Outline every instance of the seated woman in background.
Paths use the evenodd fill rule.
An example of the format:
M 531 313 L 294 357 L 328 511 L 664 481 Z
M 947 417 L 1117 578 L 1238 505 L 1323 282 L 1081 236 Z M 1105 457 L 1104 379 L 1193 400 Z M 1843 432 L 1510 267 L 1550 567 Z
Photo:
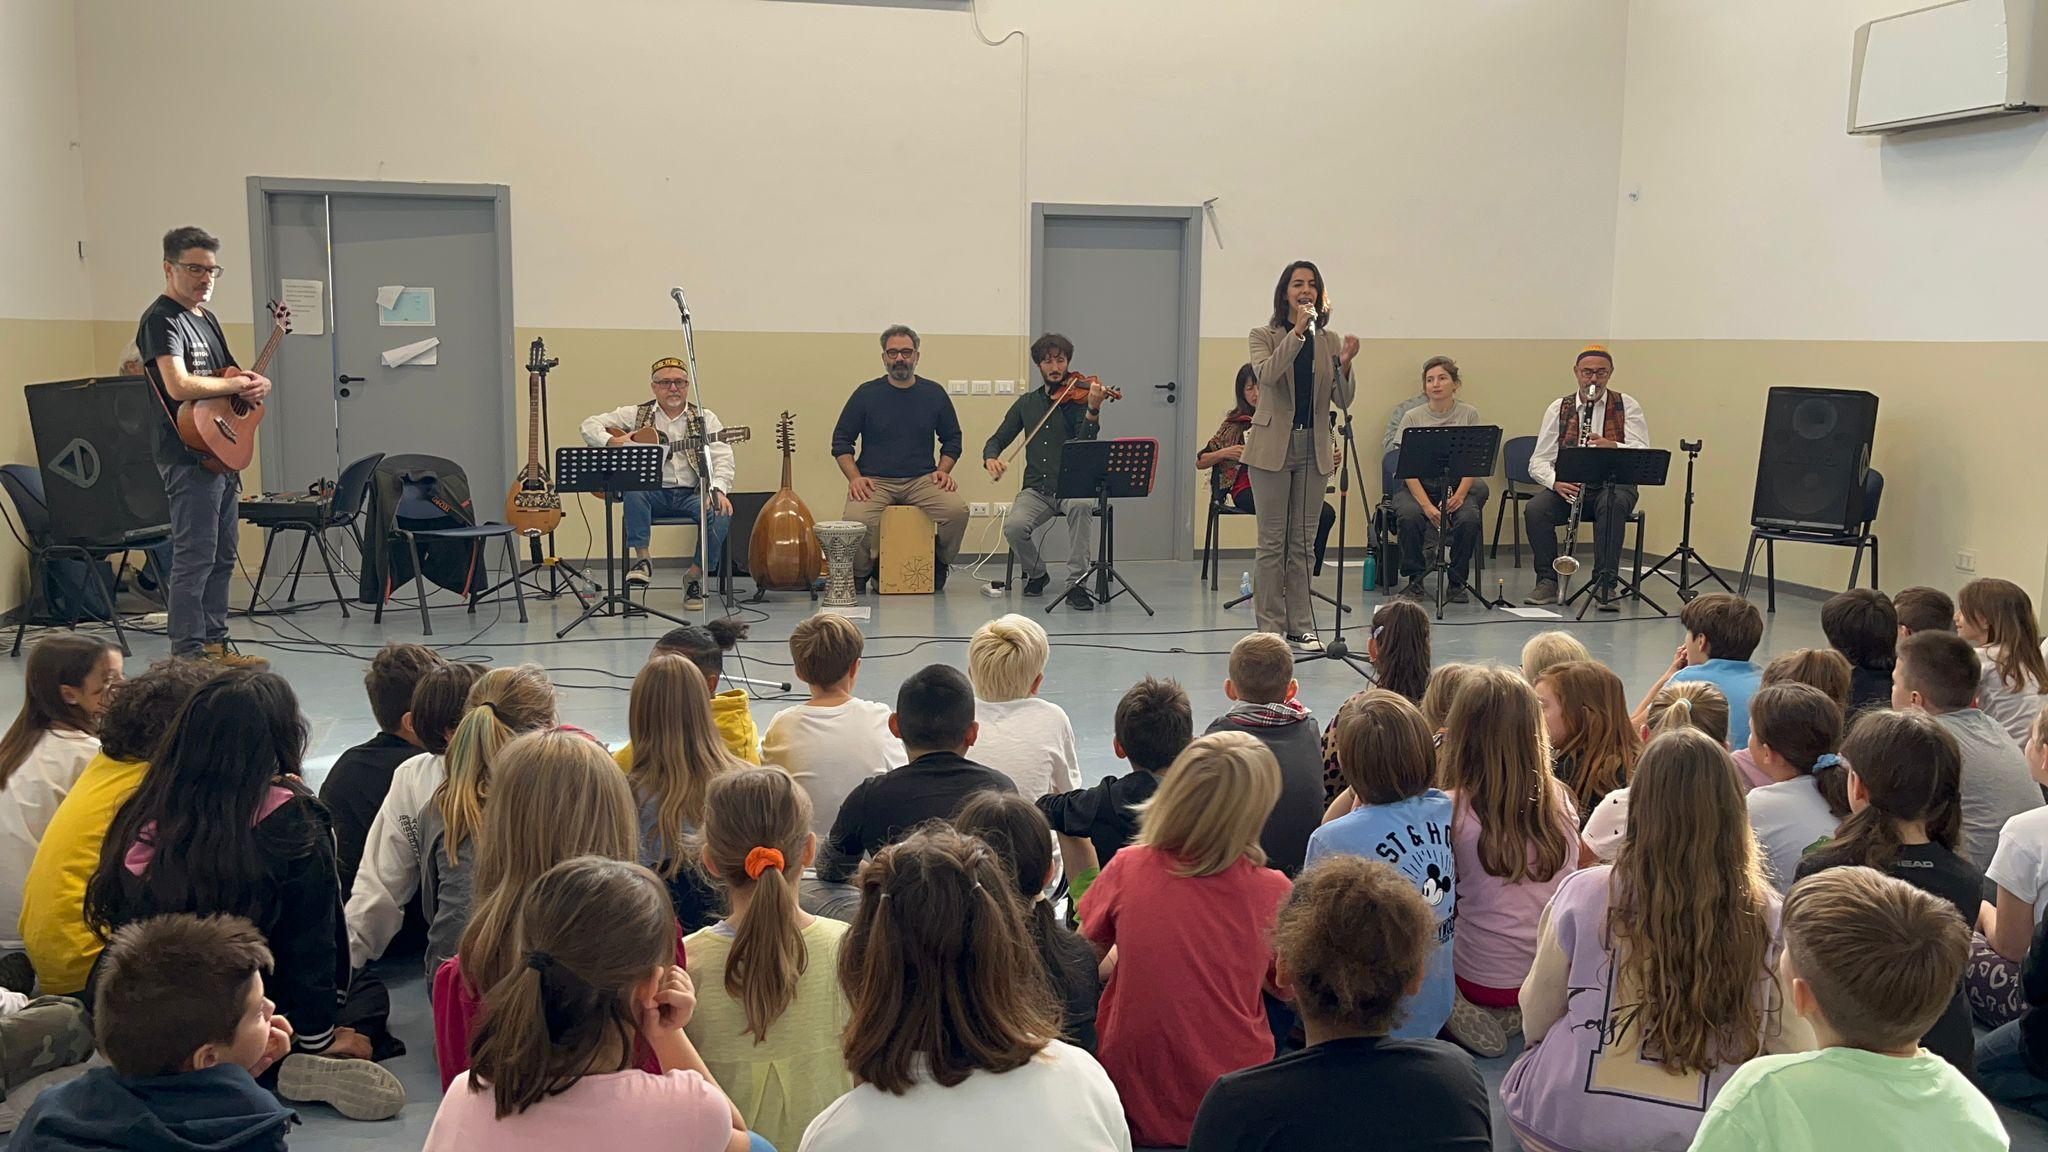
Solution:
M 1490 494 L 1487 484 L 1479 477 L 1465 477 L 1455 482 L 1447 492 L 1418 479 L 1401 480 L 1392 490 L 1392 505 L 1398 524 L 1401 557 L 1400 574 L 1407 582 L 1398 594 L 1420 599 L 1426 596 L 1423 579 L 1441 549 L 1440 535 L 1449 519 L 1452 587 L 1449 602 L 1465 604 L 1470 598 L 1467 587 L 1473 556 L 1483 532 L 1483 508 Z M 1479 425 L 1477 408 L 1456 399 L 1461 383 L 1457 364 L 1447 356 L 1434 356 L 1423 365 L 1423 386 L 1427 402 L 1404 413 L 1397 428 L 1397 444 L 1409 429 Z
M 1259 388 L 1253 366 L 1246 362 L 1238 371 L 1235 384 L 1236 404 L 1198 455 L 1197 469 L 1212 469 L 1212 500 L 1227 501 L 1243 512 L 1255 512 L 1255 504 L 1248 471 L 1240 464 L 1246 435 L 1259 399 Z M 1326 555 L 1328 538 L 1336 520 L 1335 510 L 1326 502 L 1321 505 L 1315 539 L 1313 573 L 1319 575 Z M 1337 450 L 1338 469 L 1343 468 L 1341 444 Z

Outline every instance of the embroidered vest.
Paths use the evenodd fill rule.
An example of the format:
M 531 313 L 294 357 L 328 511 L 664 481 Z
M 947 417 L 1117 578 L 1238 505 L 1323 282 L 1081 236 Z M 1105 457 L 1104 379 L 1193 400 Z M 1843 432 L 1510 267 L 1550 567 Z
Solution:
M 1559 448 L 1574 447 L 1579 444 L 1580 401 L 1577 391 L 1572 396 L 1564 398 L 1559 407 Z M 1607 438 L 1624 441 L 1626 425 L 1624 395 L 1609 388 L 1606 394 L 1603 433 Z

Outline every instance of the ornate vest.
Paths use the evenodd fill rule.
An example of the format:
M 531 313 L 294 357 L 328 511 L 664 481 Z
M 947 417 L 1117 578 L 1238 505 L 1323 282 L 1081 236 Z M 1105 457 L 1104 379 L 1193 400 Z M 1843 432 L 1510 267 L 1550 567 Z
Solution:
M 1559 448 L 1574 447 L 1579 443 L 1581 406 L 1579 394 L 1576 390 L 1573 395 L 1562 400 L 1559 407 Z M 1606 392 L 1603 434 L 1608 438 L 1620 441 L 1625 439 L 1626 418 L 1623 394 L 1610 389 Z

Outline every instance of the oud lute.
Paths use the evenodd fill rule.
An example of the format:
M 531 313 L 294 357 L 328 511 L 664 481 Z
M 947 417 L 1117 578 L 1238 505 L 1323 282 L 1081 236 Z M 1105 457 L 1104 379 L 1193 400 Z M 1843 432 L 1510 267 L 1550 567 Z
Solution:
M 749 572 L 759 589 L 781 591 L 810 591 L 824 571 L 824 554 L 815 534 L 815 522 L 811 512 L 793 488 L 794 417 L 784 410 L 777 420 L 776 438 L 782 457 L 781 485 L 777 493 L 765 504 L 756 518 L 749 544 Z

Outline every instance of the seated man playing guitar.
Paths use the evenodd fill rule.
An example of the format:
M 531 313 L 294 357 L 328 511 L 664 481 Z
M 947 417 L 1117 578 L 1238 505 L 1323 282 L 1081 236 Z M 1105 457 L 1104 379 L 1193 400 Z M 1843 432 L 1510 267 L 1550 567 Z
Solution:
M 262 401 L 272 386 L 268 377 L 239 370 L 216 316 L 204 307 L 222 270 L 217 258 L 219 240 L 196 226 L 172 229 L 163 239 L 164 291 L 141 317 L 136 340 L 145 373 L 163 405 L 166 418 L 154 428 L 153 454 L 169 498 L 172 559 L 167 599 L 167 630 L 174 656 L 206 659 L 228 667 L 261 666 L 268 661 L 234 652 L 228 645 L 228 593 L 237 558 L 240 473 L 210 461 L 185 445 L 175 420 L 182 402 L 239 396 L 250 402 Z
M 625 543 L 636 555 L 626 575 L 627 584 L 644 586 L 651 581 L 651 524 L 655 515 L 695 518 L 706 535 L 706 563 L 716 571 L 725 546 L 733 506 L 728 498 L 735 475 L 734 456 L 728 440 L 745 438 L 742 428 L 726 433 L 716 414 L 689 404 L 690 381 L 687 367 L 681 359 L 666 357 L 653 363 L 651 377 L 652 400 L 591 416 L 580 424 L 582 437 L 591 447 L 618 446 L 636 443 L 668 445 L 664 461 L 662 490 L 623 493 Z M 689 442 L 691 418 L 702 415 L 711 471 L 708 525 L 700 494 L 695 445 Z M 693 561 L 687 575 L 686 608 L 701 609 L 703 571 Z

